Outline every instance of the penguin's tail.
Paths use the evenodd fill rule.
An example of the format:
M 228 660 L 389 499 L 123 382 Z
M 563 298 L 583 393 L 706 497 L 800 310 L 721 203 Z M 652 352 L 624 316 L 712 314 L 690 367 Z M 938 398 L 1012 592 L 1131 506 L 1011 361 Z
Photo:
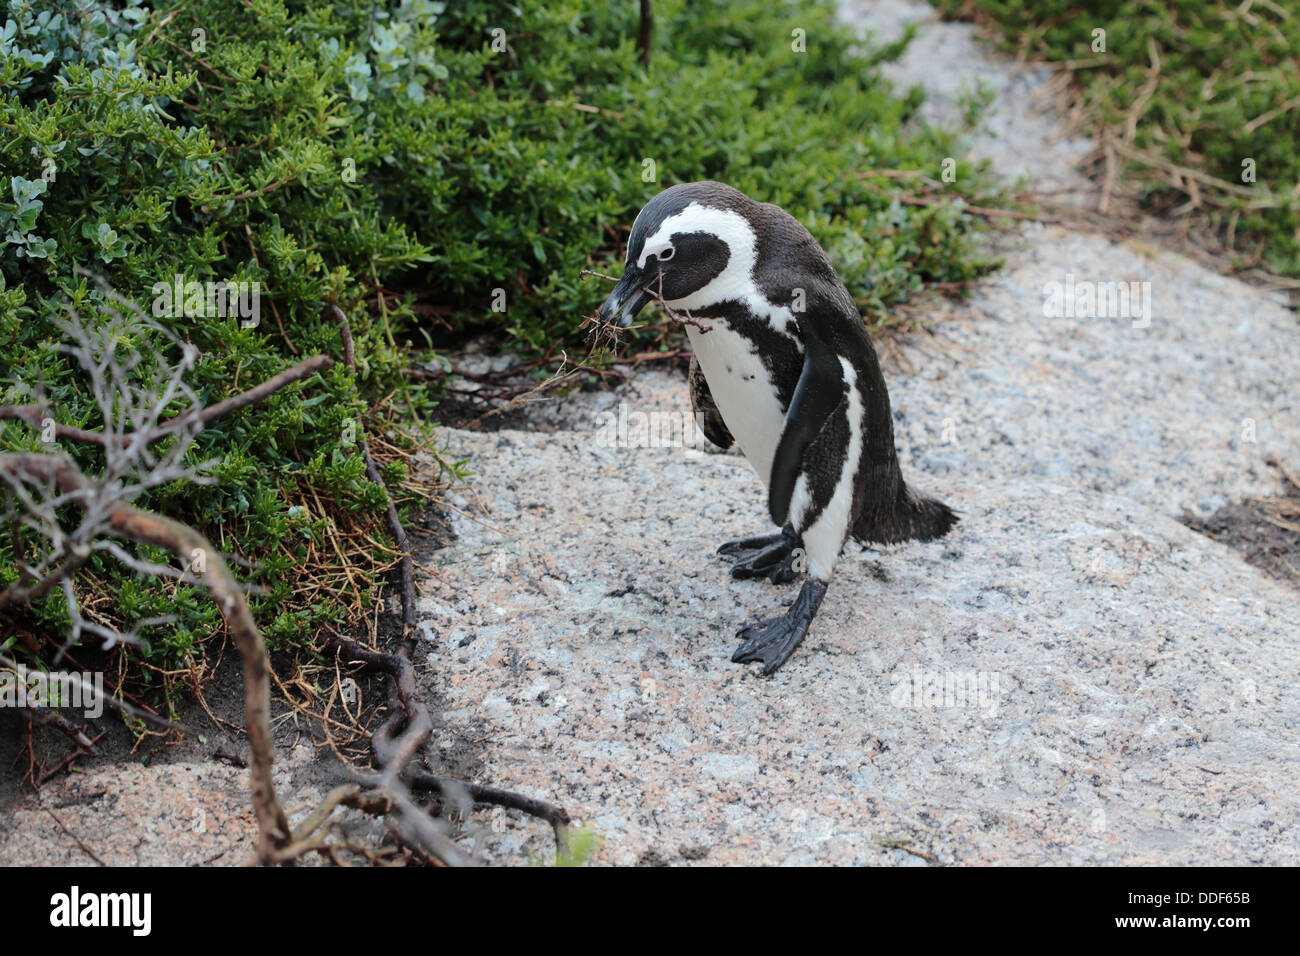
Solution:
M 929 541 L 943 536 L 959 521 L 959 516 L 950 507 L 934 498 L 918 495 L 900 481 L 898 492 L 890 506 L 869 510 L 861 516 L 852 531 L 853 537 L 864 544 L 878 543 L 887 544 L 910 540 Z

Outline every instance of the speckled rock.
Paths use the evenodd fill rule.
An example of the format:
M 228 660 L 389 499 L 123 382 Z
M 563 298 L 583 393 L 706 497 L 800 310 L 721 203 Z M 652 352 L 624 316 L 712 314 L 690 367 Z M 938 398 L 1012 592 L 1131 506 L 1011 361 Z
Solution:
M 258 832 L 248 794 L 247 772 L 216 763 L 194 764 L 177 763 L 153 768 L 136 765 L 96 767 L 88 772 L 54 780 L 0 819 L 0 857 L 5 866 L 94 866 L 96 862 L 111 866 L 160 865 L 238 865 L 248 861 Z
M 684 379 L 643 372 L 621 393 L 582 394 L 538 417 L 546 431 L 448 432 L 450 453 L 472 456 L 477 474 L 454 519 L 457 543 L 437 553 L 424 587 L 429 689 L 449 700 L 449 729 L 487 740 L 485 779 L 561 802 L 603 834 L 602 862 L 1296 863 L 1298 859 L 1300 616 L 1296 594 L 1177 520 L 1241 496 L 1277 492 L 1272 454 L 1297 465 L 1300 411 L 1293 398 L 1300 343 L 1295 317 L 1254 290 L 1178 259 L 1055 229 L 1035 228 L 998 277 L 927 350 L 908 353 L 915 372 L 889 375 L 905 475 L 964 513 L 949 539 L 876 551 L 849 547 L 807 641 L 773 680 L 729 662 L 738 626 L 780 612 L 796 588 L 730 580 L 716 544 L 766 527 L 763 487 L 740 456 L 705 453 L 692 439 Z M 1044 284 L 1070 271 L 1098 279 L 1135 276 L 1153 288 L 1151 320 L 1044 318 Z M 546 850 L 546 832 L 504 820 L 482 842 L 489 859 Z
M 1043 226 L 1024 229 L 1003 273 L 944 318 L 940 335 L 888 374 L 905 476 L 964 512 L 948 539 L 873 551 L 849 546 L 807 641 L 772 680 L 729 662 L 738 626 L 780 612 L 797 588 L 730 580 L 716 544 L 767 527 L 762 485 L 739 456 L 707 453 L 691 436 L 684 380 L 643 371 L 620 393 L 589 393 L 532 411 L 536 431 L 448 432 L 450 453 L 472 456 L 477 473 L 453 520 L 459 540 L 436 555 L 421 600 L 428 639 L 426 689 L 446 702 L 447 731 L 485 741 L 485 780 L 560 802 L 605 839 L 594 859 L 604 863 L 1173 864 L 1300 862 L 1299 610 L 1296 592 L 1258 573 L 1231 550 L 1191 531 L 1179 520 L 1249 494 L 1277 493 L 1270 455 L 1298 468 L 1300 327 L 1276 299 L 1172 255 Z M 975 45 L 969 26 L 935 24 L 892 72 L 899 84 L 922 83 L 938 119 L 982 76 L 994 90 L 994 120 L 973 139 L 972 152 L 996 158 L 995 171 L 1058 187 L 1082 183 L 1070 166 L 1080 144 L 1060 143 L 1030 94 L 1042 75 L 1014 71 Z M 547 854 L 546 831 L 500 813 L 476 848 L 492 861 Z M 846 2 L 845 18 L 888 34 L 931 13 L 923 3 Z M 1120 283 L 1136 282 L 1127 312 L 1098 305 Z
M 83 771 L 54 779 L 0 814 L 0 866 L 239 866 L 251 861 L 258 828 L 250 802 L 248 772 L 216 761 L 162 763 L 152 766 L 130 763 L 116 765 L 85 760 Z M 279 750 L 274 781 L 292 825 L 298 825 L 323 799 L 322 789 L 301 780 L 314 761 L 314 749 L 306 743 Z M 377 826 L 356 811 L 335 811 L 343 832 L 365 842 L 374 836 Z M 311 866 L 321 861 L 309 853 L 299 862 Z

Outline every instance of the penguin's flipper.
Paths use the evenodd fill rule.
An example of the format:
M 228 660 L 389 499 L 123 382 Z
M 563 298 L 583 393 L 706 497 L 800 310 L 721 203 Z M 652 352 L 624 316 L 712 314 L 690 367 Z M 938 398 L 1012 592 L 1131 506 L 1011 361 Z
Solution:
M 771 675 L 787 660 L 804 638 L 827 590 L 827 583 L 810 577 L 804 584 L 794 602 L 784 617 L 761 622 L 742 629 L 736 634 L 744 641 L 732 655 L 732 661 L 738 663 L 762 661 L 764 676 Z
M 688 374 L 689 391 L 694 416 L 705 436 L 710 442 L 724 451 L 732 447 L 734 440 L 714 400 L 697 357 L 692 354 Z
M 774 456 L 769 491 L 769 508 L 772 519 L 778 526 L 786 523 L 795 485 L 802 468 L 805 453 L 839 406 L 846 398 L 844 374 L 837 353 L 817 336 L 805 331 L 803 336 L 805 349 L 804 363 L 785 420 L 785 425 Z

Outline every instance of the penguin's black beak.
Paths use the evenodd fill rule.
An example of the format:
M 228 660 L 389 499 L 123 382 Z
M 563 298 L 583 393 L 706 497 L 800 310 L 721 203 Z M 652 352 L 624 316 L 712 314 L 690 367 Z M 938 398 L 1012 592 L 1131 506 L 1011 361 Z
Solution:
M 598 314 L 599 322 L 606 324 L 616 324 L 623 328 L 629 327 L 636 316 L 653 297 L 644 289 L 649 280 L 645 273 L 632 265 L 628 265 L 623 275 L 601 307 Z

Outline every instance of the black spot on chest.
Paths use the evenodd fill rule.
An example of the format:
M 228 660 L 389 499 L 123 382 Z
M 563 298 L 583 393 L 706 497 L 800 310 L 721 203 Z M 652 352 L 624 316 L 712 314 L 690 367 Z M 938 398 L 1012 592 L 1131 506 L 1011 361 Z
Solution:
M 783 413 L 788 408 L 803 367 L 802 351 L 794 339 L 772 328 L 765 317 L 755 316 L 744 304 L 728 301 L 693 310 L 695 316 L 726 322 L 729 329 L 749 341 L 765 367 L 776 390 Z M 732 368 L 728 364 L 727 373 L 732 374 Z M 753 376 L 745 376 L 745 381 L 751 381 Z

